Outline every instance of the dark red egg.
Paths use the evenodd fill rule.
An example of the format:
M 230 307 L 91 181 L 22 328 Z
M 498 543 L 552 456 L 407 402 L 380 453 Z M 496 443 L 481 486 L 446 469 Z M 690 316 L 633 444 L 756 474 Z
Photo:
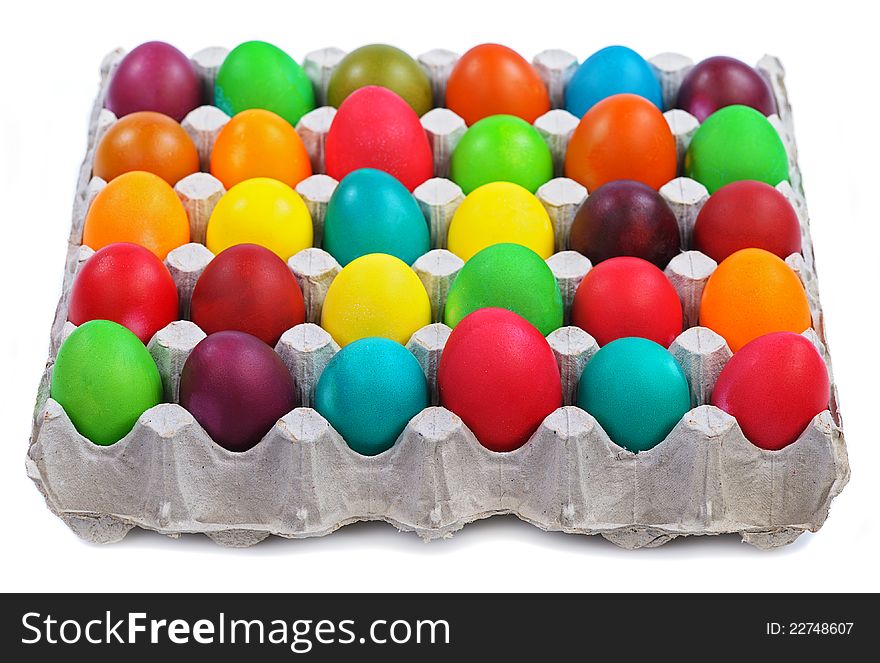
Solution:
M 276 421 L 296 407 L 295 385 L 290 373 L 274 350 L 252 335 L 236 331 L 224 331 L 208 335 L 195 347 L 185 362 L 180 378 L 180 405 L 189 411 L 217 444 L 230 451 L 240 452 L 252 448 L 270 431 Z
M 155 111 L 171 117 L 179 123 L 191 111 L 203 103 L 202 86 L 194 66 L 187 56 L 171 45 L 163 42 L 155 41 L 142 44 L 134 49 L 123 58 L 117 67 L 107 91 L 106 107 L 120 117 L 139 111 Z
M 538 330 L 523 318 L 507 309 L 483 308 L 464 317 L 453 330 L 442 353 L 438 371 L 438 382 L 441 404 L 460 417 L 475 435 L 482 445 L 493 451 L 511 451 L 524 445 L 546 417 L 562 404 L 561 382 L 558 367 L 550 346 Z
M 193 292 L 191 307 L 191 320 L 207 334 L 227 330 L 238 330 L 255 336 L 273 347 L 285 331 L 305 321 L 305 310 L 302 292 L 295 278 L 285 262 L 269 249 L 253 244 L 238 244 L 224 250 L 210 262 L 198 280 Z
M 756 69 L 734 58 L 723 56 L 716 56 L 704 60 L 696 65 L 687 75 L 683 81 L 679 91 L 676 107 L 691 113 L 702 123 L 706 118 L 720 108 L 732 105 L 744 105 L 754 108 L 766 116 L 778 112 L 773 93 L 768 83 Z
M 693 232 L 693 248 L 707 255 L 719 263 L 735 252 L 745 248 L 760 248 L 768 251 L 783 259 L 802 250 L 800 225 L 796 212 L 783 194 L 773 187 L 763 182 L 750 180 L 741 180 L 724 186 L 711 195 L 697 216 Z
M 406 101 L 390 90 L 376 86 L 366 86 L 350 94 L 340 106 L 326 138 L 325 159 L 327 174 L 340 181 L 353 170 L 364 168 L 375 168 L 386 172 L 395 177 L 411 191 L 433 175 L 433 158 L 427 136 L 416 114 Z
M 631 180 L 616 180 L 603 185 L 590 195 L 578 211 L 570 231 L 570 247 L 590 259 L 594 265 L 609 258 L 620 256 L 634 256 L 649 261 L 663 269 L 680 250 L 681 241 L 679 228 L 674 214 L 662 197 L 657 191 L 643 183 Z
M 619 338 L 628 337 L 639 337 L 651 340 L 667 348 L 682 331 L 683 321 L 682 307 L 677 293 L 663 272 L 650 262 L 637 257 L 615 257 L 602 262 L 590 270 L 577 289 L 572 306 L 572 324 L 583 329 L 594 337 L 599 345 L 603 346 Z
M 172 277 L 165 265 L 148 249 L 132 243 L 112 243 L 100 249 L 81 266 L 71 289 L 67 318 L 77 326 L 91 320 L 103 319 L 118 323 L 129 329 L 145 344 L 161 329 L 178 318 L 178 292 Z
M 790 332 L 775 332 L 753 339 L 735 353 L 722 370 L 716 382 L 711 399 L 712 404 L 735 417 L 747 439 L 760 448 L 768 450 L 778 450 L 796 441 L 815 416 L 829 407 L 830 386 L 827 368 L 815 346 L 804 336 Z

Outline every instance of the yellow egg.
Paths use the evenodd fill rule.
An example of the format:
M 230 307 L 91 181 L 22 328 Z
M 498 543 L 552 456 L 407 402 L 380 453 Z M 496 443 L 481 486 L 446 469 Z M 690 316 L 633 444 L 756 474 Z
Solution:
M 359 257 L 348 264 L 333 280 L 323 303 L 321 325 L 341 347 L 364 337 L 382 337 L 406 344 L 415 331 L 431 323 L 431 308 L 427 293 L 420 279 L 411 268 L 398 258 L 385 254 L 375 253 Z
M 219 201 L 211 214 L 206 231 L 206 247 L 216 255 L 230 246 L 246 243 L 258 244 L 272 251 L 285 261 L 300 250 L 313 246 L 313 229 L 311 217 L 303 200 L 294 190 L 282 182 L 268 178 L 252 178 L 233 186 Z
M 508 182 L 492 182 L 479 187 L 470 193 L 455 212 L 449 228 L 447 245 L 449 250 L 465 261 L 484 248 L 499 243 L 514 243 L 528 247 L 544 259 L 552 255 L 554 247 L 554 233 L 551 221 L 544 207 L 534 195 L 521 186 Z

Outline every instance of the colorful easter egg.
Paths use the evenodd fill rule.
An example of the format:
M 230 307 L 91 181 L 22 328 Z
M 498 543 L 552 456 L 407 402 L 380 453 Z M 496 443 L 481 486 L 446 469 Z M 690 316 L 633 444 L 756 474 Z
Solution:
M 164 260 L 169 251 L 190 241 L 190 227 L 186 211 L 174 190 L 159 177 L 148 172 L 132 171 L 115 178 L 100 191 L 90 206 L 84 222 L 83 233 L 83 244 L 97 250 L 112 243 L 131 242 L 151 250 L 160 260 Z
M 469 259 L 456 277 L 448 293 L 445 308 L 445 323 L 453 329 L 473 311 L 484 308 L 502 308 L 515 312 L 534 325 L 545 337 L 563 324 L 563 305 L 560 291 L 552 271 L 544 260 L 531 250 L 518 244 L 500 243 L 483 249 Z
M 163 401 L 163 386 L 157 367 L 143 343 L 130 331 L 117 323 L 105 320 L 93 320 L 84 323 L 71 333 L 60 348 L 52 369 L 50 396 L 62 406 L 76 429 L 93 443 L 104 446 L 114 444 L 128 434 L 143 412 Z
M 223 251 L 209 263 L 199 278 L 193 291 L 191 305 L 191 320 L 208 334 L 226 330 L 237 330 L 253 335 L 273 347 L 285 331 L 305 321 L 305 308 L 301 289 L 286 263 L 270 250 L 254 244 L 238 244 Z
M 122 325 L 134 333 L 144 344 L 148 343 L 155 333 L 178 318 L 179 306 L 177 287 L 168 269 L 150 250 L 132 243 L 114 243 L 101 248 L 80 267 L 71 289 L 68 307 L 68 318 L 74 325 L 81 325 L 90 320 L 110 320 Z
M 280 48 L 262 41 L 249 41 L 236 46 L 227 56 L 218 71 L 215 86 L 215 104 L 231 117 L 246 109 L 259 108 L 274 112 L 292 125 L 296 124 L 302 116 L 315 108 L 314 91 L 310 80 L 301 66 Z
M 706 59 L 695 65 L 685 77 L 679 90 L 676 107 L 689 112 L 702 122 L 719 109 L 732 105 L 742 105 L 754 108 L 766 116 L 778 112 L 774 96 L 769 84 L 757 70 L 734 58 L 723 56 L 714 56 Z
M 540 331 L 519 315 L 505 309 L 482 308 L 466 316 L 451 333 L 440 359 L 437 377 L 441 404 L 461 418 L 484 447 L 497 452 L 511 451 L 524 445 L 547 416 L 562 405 L 560 374 L 552 350 Z
M 599 423 L 614 443 L 628 450 L 636 453 L 648 450 L 661 443 L 690 408 L 690 392 L 686 377 L 673 355 L 660 345 L 644 338 L 626 337 L 616 340 L 601 348 L 587 363 L 579 381 L 577 398 L 578 406 L 590 413 Z
M 321 325 L 341 347 L 364 337 L 384 337 L 405 345 L 414 332 L 431 323 L 431 310 L 430 301 L 421 280 L 409 266 L 398 258 L 385 254 L 377 253 L 359 257 L 344 267 L 333 280 L 327 292 L 322 309 Z
M 308 152 L 296 131 L 289 123 L 275 113 L 261 109 L 250 109 L 241 112 L 231 119 L 221 130 L 216 139 L 210 158 L 210 169 L 212 174 L 221 181 L 227 190 L 244 180 L 260 177 L 266 177 L 278 180 L 291 187 L 295 187 L 298 183 L 312 174 L 311 164 Z
M 427 223 L 415 198 L 397 179 L 380 170 L 365 168 L 353 171 L 344 177 L 332 195 L 326 211 L 323 233 L 323 248 L 343 266 L 361 256 L 373 253 L 384 253 L 392 255 L 411 265 L 417 258 L 430 250 L 430 241 Z
M 303 200 L 292 188 L 277 180 L 262 177 L 246 180 L 234 186 L 221 197 L 211 214 L 206 231 L 206 247 L 216 255 L 233 245 L 246 243 L 255 244 L 268 248 L 285 261 L 301 250 L 313 246 L 313 227 L 310 214 Z
M 551 153 L 546 143 L 534 127 L 520 118 L 510 115 L 494 115 L 479 120 L 466 131 L 454 149 L 450 164 L 451 179 L 461 187 L 466 195 L 482 185 L 492 182 L 503 181 L 516 183 L 533 193 L 543 184 L 553 177 L 553 166 Z
M 182 127 L 173 119 L 160 113 L 149 111 L 140 111 L 129 114 L 115 122 L 102 136 L 95 151 L 93 167 L 93 174 L 109 182 L 120 175 L 132 171 L 145 171 L 156 174 L 172 186 L 188 175 L 200 171 L 199 157 L 193 141 Z
M 782 259 L 762 249 L 749 248 L 738 251 L 722 261 L 707 282 L 702 295 L 700 310 L 700 324 L 711 329 L 725 338 L 731 350 L 736 352 L 751 340 L 772 332 L 788 331 L 800 334 L 811 327 L 811 314 L 805 291 L 798 276 Z
M 570 246 L 591 260 L 594 265 L 609 258 L 620 256 L 632 256 L 644 259 L 663 269 L 681 249 L 680 233 L 676 217 L 663 198 L 652 188 L 640 182 L 629 180 L 617 180 L 603 185 L 590 195 L 578 211 L 570 229 Z
M 119 117 L 140 111 L 154 111 L 167 115 L 179 123 L 191 111 L 203 103 L 202 85 L 197 72 L 189 58 L 172 45 L 157 40 L 139 45 L 124 57 L 116 67 L 107 90 L 105 106 Z
M 683 321 L 682 306 L 676 291 L 663 272 L 653 264 L 637 257 L 615 257 L 602 262 L 590 270 L 577 289 L 572 306 L 572 324 L 583 329 L 594 337 L 601 347 L 619 338 L 628 337 L 639 337 L 649 339 L 667 348 L 682 331 Z
M 495 182 L 481 186 L 468 195 L 456 210 L 448 230 L 447 246 L 450 251 L 466 261 L 482 249 L 497 243 L 515 243 L 528 247 L 543 259 L 552 255 L 554 247 L 554 230 L 547 211 L 537 198 L 522 186 L 508 182 Z
M 801 251 L 801 231 L 798 217 L 794 209 L 783 194 L 773 187 L 763 182 L 744 180 L 725 185 L 713 194 L 700 210 L 693 229 L 693 247 L 719 262 L 742 248 L 762 248 L 784 259 L 790 255 Z
M 828 372 L 825 363 L 813 344 L 806 337 L 790 332 L 777 332 L 761 336 L 749 342 L 736 352 L 720 372 L 712 393 L 711 403 L 735 417 L 747 439 L 762 449 L 778 450 L 796 441 L 815 416 L 829 407 L 830 387 Z
M 255 337 L 240 331 L 222 331 L 207 336 L 192 350 L 183 367 L 180 380 L 180 405 L 189 411 L 216 443 L 229 451 L 242 452 L 254 447 L 268 433 L 278 420 L 296 407 L 295 384 L 288 369 L 273 349 Z
M 349 344 L 334 356 L 323 370 L 315 390 L 315 409 L 323 415 L 356 453 L 373 456 L 391 448 L 410 420 L 430 404 L 427 381 L 419 362 L 404 346 L 386 338 L 364 338 Z
M 774 186 L 789 178 L 788 157 L 782 140 L 774 127 L 761 112 L 743 105 L 733 105 L 722 108 L 709 116 L 696 132 L 687 150 L 685 161 L 685 174 L 705 185 L 711 195 L 726 184 L 741 180 L 758 180 Z
M 581 119 L 568 144 L 565 161 L 565 175 L 584 185 L 591 193 L 607 182 L 623 179 L 636 180 L 657 190 L 677 175 L 677 153 L 674 138 L 668 124 L 657 106 L 641 96 L 630 94 L 618 94 L 606 98 L 594 105 Z
M 566 110 L 580 118 L 598 102 L 614 94 L 629 93 L 644 97 L 662 111 L 663 105 L 661 86 L 657 77 L 646 60 L 632 49 L 622 46 L 609 46 L 594 53 L 578 67 L 565 89 L 565 100 Z
M 472 48 L 459 58 L 449 76 L 446 88 L 446 106 L 461 116 L 469 126 L 486 116 L 503 114 L 516 116 L 532 124 L 537 118 L 550 110 L 549 96 L 545 85 L 535 68 L 521 56 L 510 48 L 496 44 L 482 44 Z
M 403 99 L 390 90 L 375 86 L 366 86 L 350 94 L 340 106 L 326 137 L 325 152 L 326 172 L 330 176 L 340 181 L 352 171 L 362 168 L 373 168 L 385 171 L 398 179 L 410 192 L 433 175 L 433 157 L 426 133 L 414 111 Z

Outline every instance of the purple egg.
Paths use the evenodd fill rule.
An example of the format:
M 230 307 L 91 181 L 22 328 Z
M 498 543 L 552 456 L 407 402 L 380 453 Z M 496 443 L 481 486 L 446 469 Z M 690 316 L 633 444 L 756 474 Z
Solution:
M 766 116 L 777 112 L 775 98 L 767 81 L 752 67 L 734 58 L 723 56 L 717 56 L 701 61 L 689 72 L 683 81 L 679 91 L 676 107 L 691 113 L 702 123 L 706 118 L 720 108 L 732 105 L 744 105 L 756 109 Z
M 224 331 L 209 335 L 194 348 L 184 365 L 180 382 L 180 405 L 190 412 L 217 444 L 230 451 L 239 452 L 252 448 L 267 434 L 278 420 L 296 407 L 295 386 L 289 371 L 276 353 L 261 340 L 244 332 Z
M 203 103 L 202 87 L 197 73 L 189 58 L 176 48 L 164 42 L 155 41 L 142 44 L 126 55 L 118 65 L 109 86 L 105 106 L 119 117 L 138 111 L 155 111 L 167 115 L 180 122 L 189 112 Z
M 674 214 L 660 194 L 648 185 L 631 180 L 616 180 L 603 185 L 590 194 L 577 213 L 570 229 L 570 248 L 588 257 L 594 265 L 607 259 L 622 256 L 632 256 L 647 260 L 663 270 L 680 249 L 680 231 Z

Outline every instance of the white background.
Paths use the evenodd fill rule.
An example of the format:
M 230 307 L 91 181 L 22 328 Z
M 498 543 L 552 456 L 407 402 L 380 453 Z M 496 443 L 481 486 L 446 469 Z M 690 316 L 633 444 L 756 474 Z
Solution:
M 861 14 L 870 3 L 743 2 L 589 2 L 383 1 L 233 2 L 79 2 L 6 2 L 0 20 L 0 220 L 5 243 L 0 266 L 2 289 L 0 400 L 3 428 L 0 456 L 1 590 L 238 590 L 267 591 L 394 590 L 695 590 L 878 590 L 878 512 L 880 508 L 880 426 L 877 383 L 878 231 L 878 83 L 876 22 Z M 450 540 L 426 543 L 381 523 L 354 525 L 321 540 L 269 540 L 249 550 L 222 549 L 202 536 L 175 540 L 135 530 L 120 544 L 101 547 L 82 542 L 49 511 L 23 469 L 34 399 L 47 351 L 49 329 L 59 293 L 77 171 L 85 149 L 87 117 L 95 93 L 101 56 L 116 46 L 132 47 L 154 38 L 171 42 L 189 54 L 210 45 L 233 46 L 248 39 L 264 39 L 285 48 L 298 61 L 311 49 L 333 45 L 349 50 L 366 43 L 387 42 L 416 54 L 438 46 L 462 52 L 474 44 L 497 40 L 529 57 L 548 47 L 566 48 L 582 60 L 600 47 L 621 42 L 648 56 L 671 49 L 698 59 L 722 53 L 753 63 L 766 51 L 781 57 L 787 69 L 826 318 L 853 474 L 823 529 L 775 552 L 761 552 L 730 537 L 677 540 L 659 549 L 626 552 L 599 538 L 544 533 L 509 516 L 471 525 Z

